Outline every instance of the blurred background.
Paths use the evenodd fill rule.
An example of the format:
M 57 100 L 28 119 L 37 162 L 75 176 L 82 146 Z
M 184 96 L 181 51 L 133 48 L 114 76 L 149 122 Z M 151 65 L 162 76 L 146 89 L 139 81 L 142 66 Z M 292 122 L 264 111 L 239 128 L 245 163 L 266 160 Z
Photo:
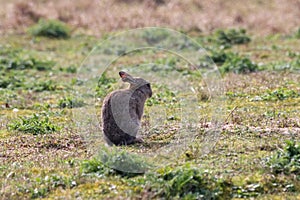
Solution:
M 106 32 L 118 30 L 149 26 L 159 26 L 173 28 L 178 30 L 193 31 L 208 33 L 217 29 L 241 27 L 246 29 L 251 33 L 263 35 L 278 33 L 288 33 L 296 30 L 300 24 L 300 0 L 245 0 L 241 1 L 235 0 L 155 0 L 68 0 L 55 0 L 51 1 L 41 0 L 0 0 L 0 33 L 3 34 L 13 32 L 21 33 L 25 31 L 27 27 L 37 22 L 40 18 L 55 19 L 65 22 L 73 27 L 77 31 L 84 32 L 85 34 L 100 35 Z

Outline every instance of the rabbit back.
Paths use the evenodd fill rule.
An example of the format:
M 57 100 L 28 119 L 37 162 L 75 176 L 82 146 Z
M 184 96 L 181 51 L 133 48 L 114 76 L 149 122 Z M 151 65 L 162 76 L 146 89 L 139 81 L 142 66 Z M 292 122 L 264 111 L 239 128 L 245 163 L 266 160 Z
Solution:
M 124 145 L 133 143 L 136 137 L 137 132 L 140 124 L 136 114 L 133 110 L 136 106 L 131 104 L 131 100 L 132 92 L 129 90 L 120 90 L 112 93 L 105 98 L 102 109 L 103 132 L 108 143 L 112 143 L 116 145 Z

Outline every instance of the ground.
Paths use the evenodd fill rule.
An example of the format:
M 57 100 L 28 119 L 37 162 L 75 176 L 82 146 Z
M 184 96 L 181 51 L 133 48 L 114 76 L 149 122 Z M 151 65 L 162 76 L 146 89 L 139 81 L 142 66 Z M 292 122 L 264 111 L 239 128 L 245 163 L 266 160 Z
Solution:
M 95 12 L 93 5 L 82 3 L 73 7 L 66 2 L 60 3 L 20 2 L 3 3 L 21 15 L 11 19 L 8 12 L 0 11 L 6 17 L 0 26 L 2 33 L 0 40 L 0 67 L 1 71 L 0 88 L 0 199 L 30 199 L 34 198 L 55 199 L 235 199 L 245 198 L 266 199 L 300 199 L 300 117 L 300 33 L 295 25 L 299 25 L 299 1 L 292 1 L 282 7 L 280 1 L 254 2 L 248 11 L 241 5 L 234 9 L 221 10 L 216 17 L 228 16 L 230 20 L 205 26 L 202 22 L 184 25 L 177 21 L 176 15 L 185 5 L 179 6 L 179 2 L 161 4 L 147 1 L 129 6 L 121 1 L 114 1 L 113 6 L 143 7 L 149 5 L 154 10 L 163 10 L 173 6 L 178 10 L 171 15 L 159 16 L 158 25 L 168 24 L 180 32 L 174 34 L 187 35 L 198 45 L 180 37 L 175 41 L 167 30 L 143 31 L 140 38 L 132 38 L 130 42 L 121 40 L 106 46 L 97 45 L 124 28 L 154 25 L 150 20 L 143 19 L 131 22 L 136 24 L 126 24 L 134 14 L 138 19 L 140 15 L 133 12 L 123 18 L 125 24 L 110 19 L 96 26 L 95 30 L 90 32 L 95 24 L 89 21 Z M 121 69 L 151 81 L 154 96 L 146 101 L 140 134 L 146 143 L 120 147 L 110 147 L 104 144 L 101 133 L 101 105 L 104 97 L 113 90 L 126 87 L 119 79 L 118 73 Z M 54 17 L 73 25 L 69 37 L 63 38 L 36 36 L 27 28 L 37 23 L 36 17 L 51 15 L 54 10 L 67 18 Z M 192 66 L 176 54 L 158 49 L 127 51 L 132 47 L 143 42 L 153 46 L 163 44 L 178 50 L 187 57 L 195 60 Z M 230 7 L 229 1 L 223 4 L 219 2 L 198 5 L 196 1 L 189 1 L 197 12 L 211 6 L 213 11 L 221 7 Z M 91 12 L 80 25 L 73 10 L 85 8 Z M 277 23 L 266 17 L 290 9 Z M 102 75 L 101 61 L 111 61 L 117 57 Z M 188 15 L 213 20 L 209 11 L 198 14 Z M 204 73 L 213 68 L 218 70 L 212 77 L 206 77 Z M 89 73 L 90 83 L 85 78 L 86 69 L 97 70 Z M 258 17 L 254 19 L 250 9 L 258 9 Z M 49 3 L 49 13 L 38 7 Z M 65 5 L 71 12 L 63 12 L 61 3 Z M 235 15 L 237 22 L 233 22 L 228 12 Z M 198 55 L 200 45 L 207 51 Z M 218 127 L 212 135 L 209 131 L 214 126 Z M 270 12 L 262 12 L 265 7 L 271 7 Z M 219 83 L 221 88 L 213 90 Z M 288 20 L 286 26 L 281 20 Z M 239 27 L 234 30 L 227 27 Z

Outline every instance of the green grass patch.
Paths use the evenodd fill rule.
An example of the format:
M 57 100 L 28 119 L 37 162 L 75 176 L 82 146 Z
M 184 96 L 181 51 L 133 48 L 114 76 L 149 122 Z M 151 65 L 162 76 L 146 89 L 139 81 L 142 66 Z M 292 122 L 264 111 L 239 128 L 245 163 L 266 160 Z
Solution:
M 84 173 L 108 174 L 111 173 L 118 174 L 124 176 L 131 177 L 136 175 L 145 173 L 150 167 L 149 163 L 148 163 L 142 158 L 134 154 L 118 148 L 112 148 L 108 149 L 104 149 L 98 154 L 96 158 L 83 162 L 82 168 Z
M 6 56 L 0 56 L 0 69 L 5 70 L 18 70 L 35 69 L 39 71 L 43 71 L 52 69 L 52 67 L 56 64 L 52 61 L 43 61 L 35 58 L 31 56 L 20 54 L 22 53 L 17 53 L 19 54 L 10 54 Z
M 245 44 L 250 42 L 251 41 L 250 37 L 246 34 L 246 30 L 244 29 L 231 29 L 227 30 L 217 30 L 212 38 L 212 41 L 219 45 L 220 45 L 224 48 L 228 48 L 232 46 L 232 45 L 241 44 Z
M 267 165 L 271 172 L 277 174 L 283 173 L 289 175 L 287 174 L 291 174 L 300 175 L 300 142 L 297 142 L 293 140 L 287 140 L 284 149 L 283 149 L 278 150 L 273 156 L 267 158 Z
M 280 100 L 280 101 L 292 98 L 295 98 L 300 97 L 300 93 L 295 91 L 295 90 L 290 89 L 286 88 L 283 87 L 283 88 L 276 89 L 272 91 L 269 91 L 261 97 L 263 99 L 261 100 L 272 101 L 276 101 Z
M 258 66 L 248 58 L 247 57 L 231 56 L 233 57 L 229 57 L 219 69 L 220 69 L 221 73 L 225 73 L 232 72 L 238 74 L 242 74 L 254 72 L 258 70 Z
M 152 89 L 155 91 L 156 91 L 152 97 L 146 100 L 146 105 L 149 106 L 166 104 L 169 106 L 174 105 L 172 104 L 176 103 L 180 101 L 176 98 L 176 92 L 171 90 L 165 86 L 163 85 L 156 85 L 154 84 Z
M 99 78 L 98 83 L 96 87 L 96 96 L 100 97 L 104 97 L 109 93 L 112 91 L 113 87 L 113 85 L 118 81 L 114 78 L 107 77 L 106 73 L 103 73 L 101 77 Z
M 31 87 L 30 85 L 28 89 L 32 90 L 36 92 L 50 91 L 54 91 L 56 90 L 58 86 L 57 85 L 54 81 L 50 80 L 45 80 L 47 81 L 41 81 L 35 82 Z
M 173 168 L 169 166 L 164 168 L 159 169 L 155 172 L 150 173 L 145 175 L 144 177 L 140 177 L 134 180 L 133 184 L 142 185 L 146 185 L 143 187 L 149 188 L 150 192 L 159 198 L 174 199 L 227 199 L 230 197 L 231 183 L 217 178 L 208 171 L 203 170 L 189 165 L 188 163 L 183 166 Z
M 24 78 L 21 77 L 14 74 L 7 73 L 3 72 L 5 73 L 0 73 L 2 77 L 0 80 L 0 88 L 6 88 L 12 90 L 18 88 L 26 86 L 24 84 Z
M 70 66 L 69 66 L 65 68 L 60 67 L 59 70 L 63 72 L 72 73 L 73 74 L 77 72 L 77 67 L 72 65 Z
M 38 23 L 29 29 L 29 32 L 34 36 L 42 36 L 50 38 L 57 38 L 61 39 L 61 38 L 65 39 L 70 37 L 70 28 L 64 23 L 60 21 L 56 20 L 50 20 L 41 19 Z
M 222 50 L 220 51 L 216 51 L 212 50 L 210 54 L 210 58 L 218 65 L 220 70 L 222 74 L 226 73 L 231 72 L 238 74 L 244 74 L 254 72 L 258 70 L 258 65 L 256 64 L 248 58 L 239 55 L 231 52 L 226 52 Z
M 199 65 L 203 67 L 211 65 L 211 60 L 218 66 L 221 73 L 223 74 L 231 72 L 237 74 L 245 74 L 258 71 L 259 69 L 258 65 L 247 57 L 242 56 L 237 53 L 229 52 L 231 51 L 219 50 L 211 49 L 208 55 L 204 57 L 199 60 Z
M 232 58 L 230 57 L 237 56 L 230 52 L 226 52 L 222 50 L 220 51 L 212 50 L 210 53 L 210 57 L 217 65 L 221 65 L 225 63 L 226 61 L 227 60 Z
M 78 99 L 71 97 L 64 97 L 64 98 L 59 100 L 58 105 L 61 108 L 71 108 L 69 109 L 74 108 L 81 107 L 85 105 L 84 101 L 82 99 Z
M 54 124 L 50 121 L 48 116 L 44 114 L 33 114 L 32 116 L 26 117 L 18 117 L 20 118 L 8 124 L 8 129 L 11 130 L 16 130 L 21 132 L 33 134 L 33 135 L 44 134 L 52 133 L 57 131 L 60 130 L 60 127 Z

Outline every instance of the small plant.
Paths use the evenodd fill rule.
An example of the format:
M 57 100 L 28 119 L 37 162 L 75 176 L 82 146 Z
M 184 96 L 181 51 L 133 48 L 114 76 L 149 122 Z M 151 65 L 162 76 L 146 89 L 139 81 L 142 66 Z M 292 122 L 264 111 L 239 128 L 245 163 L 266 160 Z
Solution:
M 243 74 L 257 71 L 258 70 L 258 66 L 248 58 L 239 56 L 234 54 L 234 55 L 229 56 L 220 68 L 219 68 L 222 74 L 223 73 L 232 72 L 238 74 Z
M 17 120 L 9 124 L 8 127 L 11 130 L 15 130 L 20 131 L 26 133 L 30 133 L 34 135 L 42 134 L 46 134 L 54 132 L 59 130 L 59 127 L 53 124 L 49 121 L 49 117 L 44 115 L 34 114 L 32 116 L 28 117 L 21 117 Z
M 30 33 L 34 36 L 42 36 L 52 38 L 69 38 L 70 36 L 70 30 L 68 26 L 64 23 L 60 21 L 56 20 L 49 20 L 41 19 L 37 24 L 30 28 Z
M 267 158 L 267 165 L 271 171 L 272 172 L 276 174 L 282 173 L 287 174 L 293 174 L 300 175 L 300 143 L 292 140 L 288 140 L 290 141 L 286 141 L 286 145 L 283 150 L 280 150 L 276 152 L 273 156 Z
M 41 71 L 49 70 L 56 64 L 52 61 L 42 61 L 32 57 L 23 56 L 19 54 L 15 55 L 10 55 L 6 57 L 0 57 L 0 69 L 7 70 L 16 70 L 35 69 Z
M 110 169 L 105 166 L 104 165 L 101 160 L 97 158 L 93 158 L 93 159 L 83 161 L 81 165 L 81 169 L 84 174 L 89 174 L 94 173 L 100 175 L 107 175 L 115 172 L 114 171 L 113 169 Z
M 157 92 L 150 98 L 146 100 L 146 105 L 148 106 L 164 104 L 170 105 L 171 104 L 178 103 L 179 101 L 176 97 L 176 92 L 171 91 L 170 89 L 164 86 L 160 85 L 159 86 L 153 85 L 153 88 L 157 88 Z
M 294 71 L 295 70 L 299 71 L 300 69 L 300 55 L 298 58 L 294 59 L 291 63 L 291 67 Z
M 25 86 L 24 85 L 24 79 L 17 76 L 13 74 L 11 74 L 1 73 L 2 78 L 0 80 L 0 88 L 4 88 L 13 89 L 17 88 Z
M 84 101 L 80 99 L 75 99 L 71 97 L 65 97 L 62 99 L 60 99 L 58 104 L 60 108 L 74 108 L 81 107 L 85 105 Z
M 146 186 L 150 188 L 151 191 L 156 193 L 158 197 L 169 199 L 226 199 L 230 197 L 231 183 L 225 181 L 220 179 L 215 178 L 210 172 L 204 171 L 198 168 L 192 167 L 188 164 L 180 167 L 174 168 L 170 167 L 170 166 L 160 169 L 153 173 L 146 174 L 145 179 Z M 139 180 L 136 181 L 138 184 Z
M 76 73 L 77 72 L 77 68 L 74 66 L 72 65 L 66 68 L 62 68 L 62 66 L 59 70 L 64 72 L 71 73 Z
M 233 194 L 232 196 L 236 198 L 243 198 L 256 197 L 264 193 L 264 185 L 263 185 L 259 183 L 249 183 L 249 184 L 242 186 L 235 186 L 231 189 L 233 189 Z
M 232 72 L 238 74 L 242 74 L 254 72 L 258 70 L 258 65 L 251 61 L 249 58 L 240 56 L 239 54 L 228 51 L 222 50 L 210 50 L 210 51 L 209 55 L 199 59 L 200 63 L 198 64 L 203 67 L 211 65 L 211 59 L 219 68 L 220 72 L 224 74 L 225 73 Z
M 240 29 L 238 30 L 234 29 L 230 29 L 225 31 L 223 30 L 219 30 L 215 32 L 214 39 L 213 39 L 216 43 L 225 47 L 226 48 L 231 47 L 231 45 L 240 44 L 245 44 L 250 42 L 251 41 L 250 37 L 246 35 L 246 30 L 244 29 Z
M 96 95 L 99 97 L 105 97 L 108 93 L 112 91 L 112 88 L 113 84 L 117 82 L 115 78 L 110 78 L 106 76 L 106 72 L 105 74 L 104 72 L 98 81 L 98 83 L 96 89 Z
M 230 52 L 226 52 L 222 50 L 223 51 L 216 51 L 212 50 L 210 54 L 210 58 L 218 65 L 221 65 L 225 63 L 226 61 L 226 60 L 230 59 L 235 56 L 238 56 Z
M 40 81 L 33 84 L 33 86 L 29 86 L 29 90 L 30 89 L 36 92 L 49 91 L 55 91 L 57 89 L 57 85 L 51 80 L 46 80 L 48 81 Z
M 137 174 L 145 173 L 149 168 L 150 166 L 145 160 L 138 156 L 134 154 L 128 152 L 126 151 L 115 148 L 113 149 L 105 149 L 98 155 L 103 164 L 108 167 L 113 169 L 119 174 L 126 176 L 131 176 Z
M 83 172 L 86 173 L 109 174 L 114 173 L 124 176 L 132 177 L 133 176 L 144 173 L 149 169 L 150 165 L 141 158 L 136 155 L 129 153 L 124 150 L 121 150 L 116 148 L 114 149 L 103 149 L 96 158 L 92 159 L 93 160 L 85 161 L 83 164 Z
M 51 191 L 56 189 L 57 188 L 64 188 L 62 189 L 71 188 L 77 185 L 73 177 L 68 176 L 61 173 L 62 174 L 52 174 L 46 173 L 48 174 L 43 177 L 39 177 L 41 176 L 35 178 L 35 183 L 31 187 L 29 186 L 30 187 L 25 189 L 29 192 L 30 192 L 30 196 L 32 199 L 46 197 Z
M 296 91 L 288 89 L 289 88 L 280 88 L 273 91 L 269 91 L 264 95 L 261 97 L 263 100 L 270 101 L 275 101 L 279 100 L 281 101 L 290 98 L 295 98 L 300 97 L 300 93 L 297 93 Z

